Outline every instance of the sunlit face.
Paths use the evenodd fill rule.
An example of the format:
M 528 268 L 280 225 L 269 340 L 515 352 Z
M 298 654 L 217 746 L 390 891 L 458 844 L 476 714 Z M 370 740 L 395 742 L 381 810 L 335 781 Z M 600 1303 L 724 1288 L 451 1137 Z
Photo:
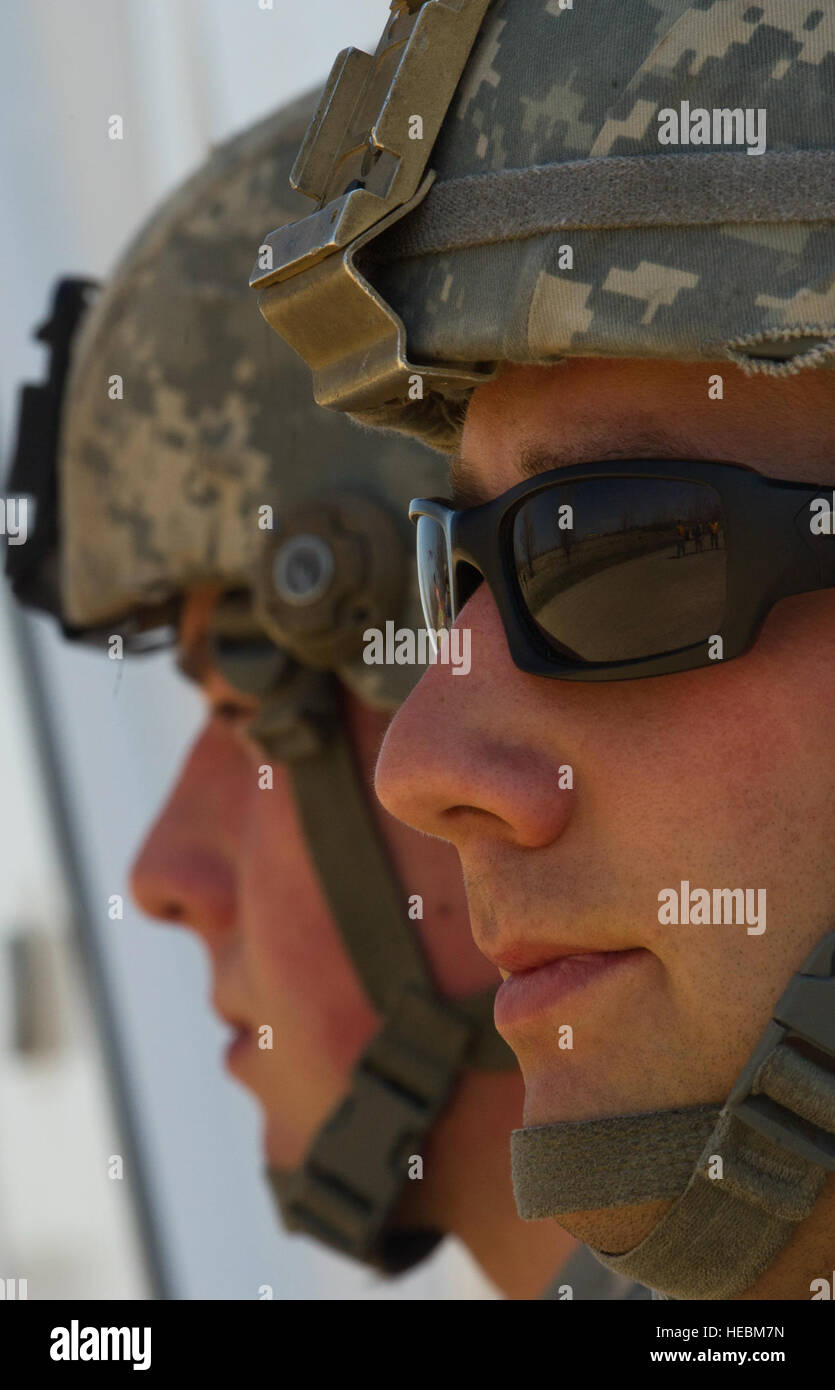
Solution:
M 459 624 L 472 629 L 472 670 L 465 680 L 441 665 L 431 668 L 392 722 L 378 766 L 377 791 L 390 811 L 414 826 L 455 843 L 463 865 L 475 942 L 488 958 L 513 976 L 499 993 L 496 1024 L 514 1049 L 525 1075 L 527 1124 L 588 1118 L 723 1100 L 787 981 L 835 916 L 835 790 L 826 732 L 835 691 L 835 591 L 799 596 L 777 604 L 751 652 L 725 665 L 637 681 L 587 684 L 525 675 L 513 665 L 491 593 L 482 584 L 460 614 Z M 835 485 L 835 393 L 830 372 L 748 378 L 732 365 L 575 359 L 551 368 L 512 367 L 474 392 L 455 469 L 464 505 L 497 496 L 522 480 L 531 457 L 547 458 L 550 468 L 604 458 L 669 457 L 738 462 L 775 476 Z M 755 936 L 742 925 L 661 925 L 658 894 L 684 880 L 694 887 L 767 889 L 767 929 Z M 567 1225 L 603 1249 L 626 1250 L 655 1223 L 657 1207 L 575 1215 Z M 708 399 L 708 377 L 723 374 L 724 399 Z M 560 768 L 573 768 L 573 789 L 561 787 Z M 572 1047 L 558 1046 L 565 1024 L 573 1030 Z
M 247 728 L 258 708 L 206 663 L 205 640 L 216 594 L 196 590 L 186 602 L 179 639 L 200 679 L 208 710 L 207 724 L 191 751 L 167 803 L 148 836 L 134 866 L 133 893 L 141 908 L 152 916 L 192 928 L 202 939 L 211 961 L 214 1008 L 235 1030 L 227 1061 L 228 1069 L 262 1102 L 266 1156 L 274 1166 L 289 1170 L 301 1161 L 313 1135 L 346 1092 L 353 1062 L 380 1025 L 344 947 L 320 885 L 301 829 L 286 768 L 272 765 L 272 788 L 263 785 L 267 756 L 247 738 Z M 473 949 L 459 867 L 451 848 L 408 830 L 376 805 L 370 788 L 373 768 L 387 719 L 345 693 L 345 712 L 353 743 L 383 837 L 400 877 L 406 921 L 410 893 L 423 898 L 423 920 L 408 924 L 419 932 L 440 991 L 453 998 L 496 983 L 496 969 Z M 489 1124 L 491 1103 L 500 1111 L 511 1090 L 521 1109 L 521 1078 L 514 1072 L 468 1077 L 439 1132 L 440 1149 L 424 1184 L 414 1184 L 414 1205 L 442 1224 L 444 1202 L 453 1199 L 456 1146 L 478 1139 L 478 1113 Z M 272 1049 L 258 1046 L 264 1027 L 272 1029 Z M 502 1126 L 503 1153 L 510 1121 Z

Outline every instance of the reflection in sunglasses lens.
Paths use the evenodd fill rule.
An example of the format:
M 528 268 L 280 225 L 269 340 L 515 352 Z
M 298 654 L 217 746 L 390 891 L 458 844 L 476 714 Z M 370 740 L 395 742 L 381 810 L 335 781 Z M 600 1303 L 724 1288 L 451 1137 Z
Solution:
M 452 600 L 445 534 L 439 522 L 429 516 L 420 516 L 417 523 L 417 556 L 420 593 L 424 617 L 434 648 L 435 642 L 433 634 L 442 629 L 448 630 L 453 624 Z
M 724 520 L 719 496 L 710 486 L 672 479 L 638 478 L 600 478 L 552 485 L 522 504 L 514 519 L 513 544 L 516 576 L 527 610 L 550 645 L 572 660 L 607 662 L 644 658 L 703 642 L 721 628 L 726 596 L 726 557 Z

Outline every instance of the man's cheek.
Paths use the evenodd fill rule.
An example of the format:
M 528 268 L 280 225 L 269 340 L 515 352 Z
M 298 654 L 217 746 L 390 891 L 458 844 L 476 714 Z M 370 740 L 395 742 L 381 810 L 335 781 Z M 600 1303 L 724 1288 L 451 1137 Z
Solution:
M 373 1029 L 374 1015 L 316 877 L 305 841 L 284 790 L 277 786 L 272 793 L 263 791 L 250 819 L 240 878 L 241 927 L 249 977 L 261 1001 L 267 1001 L 285 1034 L 291 1026 L 299 1035 L 294 1041 L 333 1063 L 358 1050 Z
M 762 826 L 772 823 L 776 797 L 784 797 L 800 806 L 808 794 L 802 773 L 814 750 L 816 734 L 798 718 L 794 690 L 780 671 L 771 680 L 745 669 L 746 657 L 720 670 L 709 669 L 666 678 L 665 700 L 629 724 L 603 757 L 612 812 L 642 832 L 653 831 L 655 843 L 672 842 L 684 857 L 730 835 L 733 842 L 756 837 Z

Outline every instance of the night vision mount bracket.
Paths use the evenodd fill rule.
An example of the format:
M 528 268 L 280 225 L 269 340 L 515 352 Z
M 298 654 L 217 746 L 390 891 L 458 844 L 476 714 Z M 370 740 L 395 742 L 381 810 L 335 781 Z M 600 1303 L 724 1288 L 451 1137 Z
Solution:
M 356 268 L 356 253 L 424 200 L 436 176 L 426 166 L 488 8 L 489 0 L 392 0 L 389 21 L 374 56 L 352 47 L 339 53 L 291 174 L 292 186 L 319 203 L 317 211 L 268 235 L 249 283 L 259 291 L 259 307 L 266 320 L 311 367 L 316 402 L 339 411 L 358 411 L 405 398 L 416 375 L 430 391 L 462 393 L 492 378 L 494 370 L 467 363 L 454 366 L 418 366 L 407 359 L 405 325 Z

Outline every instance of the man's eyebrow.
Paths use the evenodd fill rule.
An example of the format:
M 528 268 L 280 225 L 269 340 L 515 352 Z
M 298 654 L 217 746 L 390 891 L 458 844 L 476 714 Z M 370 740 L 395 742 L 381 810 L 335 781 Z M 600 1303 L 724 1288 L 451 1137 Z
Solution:
M 481 504 L 489 498 L 479 480 L 477 466 L 458 453 L 451 457 L 449 466 L 450 482 L 450 494 L 456 508 L 468 508 Z
M 531 479 L 545 472 L 587 463 L 649 458 L 698 458 L 702 454 L 690 446 L 688 440 L 669 432 L 659 430 L 637 434 L 631 432 L 623 444 L 612 443 L 612 432 L 604 434 L 586 434 L 578 441 L 561 445 L 558 449 L 523 448 L 517 461 L 518 481 Z M 454 454 L 450 461 L 450 489 L 456 508 L 467 508 L 484 503 L 490 498 L 480 479 L 478 465 L 459 454 Z

